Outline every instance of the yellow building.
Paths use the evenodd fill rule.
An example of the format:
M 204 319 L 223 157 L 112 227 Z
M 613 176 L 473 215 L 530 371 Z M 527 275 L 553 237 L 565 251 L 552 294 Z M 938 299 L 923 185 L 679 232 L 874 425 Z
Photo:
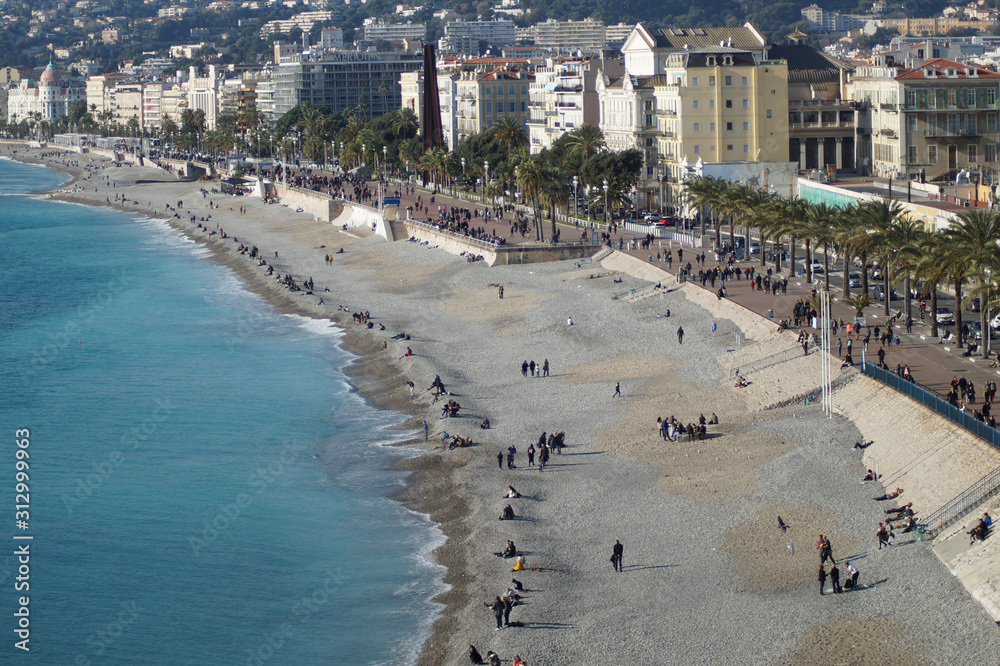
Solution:
M 947 17 L 940 17 L 926 18 L 901 18 L 881 19 L 879 23 L 880 27 L 896 29 L 902 36 L 913 35 L 926 35 L 933 36 L 944 35 L 953 28 L 971 28 L 977 31 L 984 32 L 995 26 L 996 21 L 978 20 L 962 20 L 955 16 Z
M 669 54 L 664 77 L 659 77 L 654 90 L 658 160 L 656 179 L 663 186 L 666 206 L 676 206 L 681 192 L 684 165 L 697 162 L 762 161 L 786 161 L 789 152 L 788 103 L 788 69 L 786 61 L 777 59 L 767 60 L 752 52 L 730 47 L 719 46 L 698 48 Z M 647 202 L 653 201 L 653 192 L 646 191 Z

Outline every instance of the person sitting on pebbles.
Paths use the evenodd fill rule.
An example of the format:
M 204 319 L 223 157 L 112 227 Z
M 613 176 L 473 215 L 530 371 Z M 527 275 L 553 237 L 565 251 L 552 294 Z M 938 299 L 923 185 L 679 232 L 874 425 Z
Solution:
M 499 520 L 512 520 L 515 516 L 514 512 L 510 504 L 507 504 L 503 510 L 501 515 L 499 516 Z

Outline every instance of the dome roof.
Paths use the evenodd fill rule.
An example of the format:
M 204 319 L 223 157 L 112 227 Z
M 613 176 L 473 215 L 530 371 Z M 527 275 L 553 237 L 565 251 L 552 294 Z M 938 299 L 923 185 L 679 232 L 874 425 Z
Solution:
M 53 63 L 50 61 L 45 70 L 40 76 L 39 83 L 42 86 L 55 84 L 60 80 L 60 76 L 55 69 Z

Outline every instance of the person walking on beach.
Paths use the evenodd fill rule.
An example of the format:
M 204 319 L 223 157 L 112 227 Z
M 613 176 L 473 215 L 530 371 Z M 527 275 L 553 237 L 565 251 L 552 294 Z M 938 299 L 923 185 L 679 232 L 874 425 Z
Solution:
M 535 449 L 533 444 L 530 444 L 527 453 L 529 467 L 534 466 Z
M 681 344 L 683 343 L 684 332 L 683 328 L 679 326 L 677 330 L 677 333 L 678 343 Z
M 840 582 L 840 575 L 839 570 L 835 562 L 829 572 L 830 579 L 832 584 L 832 588 L 834 593 L 842 593 L 842 588 Z
M 545 359 L 543 363 L 542 370 L 542 376 L 544 377 L 548 377 L 549 375 L 549 363 L 547 359 Z
M 818 576 L 818 580 L 820 584 L 819 594 L 822 596 L 824 595 L 824 591 L 827 573 L 822 562 L 819 566 Z
M 620 387 L 620 383 L 616 381 L 615 391 L 612 397 L 621 397 Z
M 614 545 L 611 558 L 611 562 L 615 571 L 620 572 L 623 570 L 623 566 L 622 562 L 623 556 L 623 545 L 617 539 Z
M 717 332 L 717 323 L 713 320 L 711 327 L 712 336 L 716 338 Z
M 826 562 L 828 558 L 836 566 L 836 562 L 832 555 L 832 547 L 830 541 L 825 536 L 821 534 L 818 541 L 816 548 L 820 550 L 821 564 Z
M 534 378 L 535 374 L 536 363 L 532 360 L 531 362 L 530 360 L 528 367 L 529 367 L 530 375 Z
M 845 587 L 852 588 L 850 589 L 856 588 L 859 572 L 853 564 L 854 563 L 849 563 L 847 569 L 847 577 L 845 581 Z
M 527 377 L 528 369 L 528 363 L 526 359 L 522 364 L 521 368 L 523 377 Z
M 497 456 L 498 464 L 499 469 L 502 470 L 503 468 L 503 464 L 504 456 L 502 450 L 498 450 Z
M 428 424 L 425 419 L 425 421 L 423 421 L 423 428 L 425 440 L 426 442 L 428 439 L 429 430 L 429 426 Z
M 501 286 L 499 286 L 498 291 L 499 299 L 503 301 L 504 295 L 504 288 L 501 284 Z

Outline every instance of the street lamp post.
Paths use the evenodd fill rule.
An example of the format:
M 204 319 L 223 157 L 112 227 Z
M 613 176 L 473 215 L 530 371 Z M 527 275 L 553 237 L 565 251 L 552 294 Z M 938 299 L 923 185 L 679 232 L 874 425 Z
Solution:
M 572 179 L 574 198 L 574 218 L 578 218 L 578 187 L 579 181 L 577 176 L 574 176 Z
M 604 218 L 605 224 L 610 227 L 610 221 L 608 206 L 608 192 L 609 188 L 608 181 L 605 179 L 603 182 L 602 188 L 604 192 L 605 197 Z
M 466 161 L 464 157 L 460 159 L 461 165 L 461 170 L 460 185 L 464 184 L 465 173 Z
M 484 169 L 485 175 L 484 182 L 483 197 L 484 203 L 486 200 L 486 188 L 488 187 L 489 179 L 489 161 L 484 161 Z

